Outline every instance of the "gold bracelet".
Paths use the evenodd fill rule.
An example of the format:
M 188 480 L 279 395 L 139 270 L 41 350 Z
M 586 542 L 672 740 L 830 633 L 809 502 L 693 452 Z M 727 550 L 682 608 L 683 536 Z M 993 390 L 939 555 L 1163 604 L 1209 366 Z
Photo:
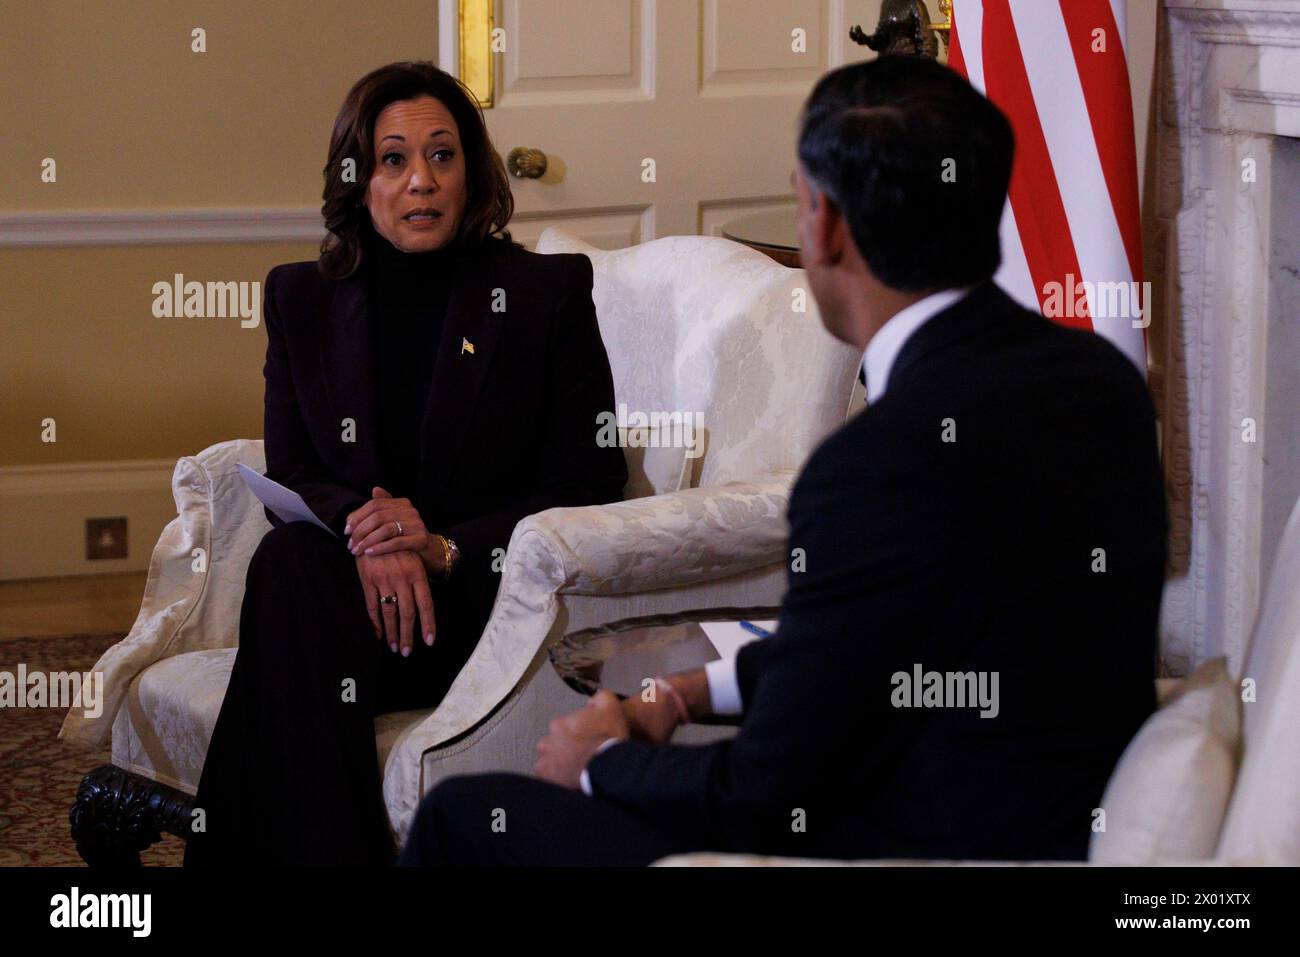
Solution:
M 444 535 L 438 534 L 444 550 L 444 565 L 443 580 L 449 579 L 453 570 L 453 552 L 459 550 L 452 541 Z

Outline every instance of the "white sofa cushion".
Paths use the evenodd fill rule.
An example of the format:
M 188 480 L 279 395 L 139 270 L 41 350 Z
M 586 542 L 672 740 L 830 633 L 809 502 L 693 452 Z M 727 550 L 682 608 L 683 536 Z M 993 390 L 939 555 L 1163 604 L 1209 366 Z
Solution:
M 694 459 L 689 456 L 687 446 L 678 441 L 675 445 L 671 431 L 652 428 L 621 428 L 617 429 L 629 475 L 622 497 L 626 500 L 679 491 L 690 486 L 690 465 Z
M 1228 862 L 1300 866 L 1300 587 L 1300 505 L 1298 501 L 1284 530 L 1270 574 L 1270 579 L 1247 657 L 1243 678 L 1253 685 L 1253 699 L 1243 702 L 1244 752 L 1236 787 L 1224 824 L 1218 856 Z
M 1088 858 L 1095 863 L 1131 865 L 1204 860 L 1214 856 L 1226 809 L 1234 784 L 1241 737 L 1240 690 L 1227 670 L 1225 657 L 1209 660 L 1176 689 L 1164 705 L 1150 717 L 1124 751 L 1103 795 L 1104 830 L 1094 831 Z

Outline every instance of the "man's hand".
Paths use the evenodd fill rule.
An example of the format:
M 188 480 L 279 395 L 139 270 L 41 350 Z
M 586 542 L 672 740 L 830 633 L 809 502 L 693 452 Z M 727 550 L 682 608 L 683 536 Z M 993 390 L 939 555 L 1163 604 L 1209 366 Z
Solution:
M 631 695 L 622 701 L 622 709 L 629 728 L 630 738 L 662 745 L 668 742 L 680 722 L 678 710 L 669 697 L 656 686 L 654 698 L 648 702 L 643 694 Z
M 580 787 L 580 775 L 603 742 L 611 738 L 626 739 L 630 736 L 628 723 L 618 698 L 608 690 L 600 690 L 592 697 L 586 707 L 568 715 L 554 719 L 550 724 L 548 734 L 539 741 L 536 747 L 540 756 L 534 767 L 535 775 L 544 780 L 575 790 Z

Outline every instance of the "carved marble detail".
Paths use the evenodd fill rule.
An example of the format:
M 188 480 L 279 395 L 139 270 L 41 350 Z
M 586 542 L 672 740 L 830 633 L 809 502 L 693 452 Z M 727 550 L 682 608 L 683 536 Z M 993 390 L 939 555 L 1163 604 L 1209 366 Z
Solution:
M 1162 10 L 1158 69 L 1157 166 L 1154 234 L 1159 248 L 1152 261 L 1154 287 L 1163 293 L 1156 305 L 1156 320 L 1166 323 L 1166 377 L 1160 401 L 1171 520 L 1170 569 L 1162 618 L 1162 671 L 1181 676 L 1209 657 L 1227 653 L 1232 667 L 1241 668 L 1261 594 L 1262 443 L 1247 441 L 1249 419 L 1262 428 L 1266 382 L 1269 233 L 1272 228 L 1294 228 L 1294 224 L 1272 224 L 1269 181 L 1277 136 L 1300 136 L 1300 4 L 1288 0 L 1165 0 Z M 1252 164 L 1254 181 L 1242 177 L 1247 160 Z

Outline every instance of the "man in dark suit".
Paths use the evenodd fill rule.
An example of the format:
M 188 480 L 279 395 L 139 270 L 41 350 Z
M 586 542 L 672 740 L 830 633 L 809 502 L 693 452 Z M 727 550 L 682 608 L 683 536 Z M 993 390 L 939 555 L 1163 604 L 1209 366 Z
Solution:
M 643 864 L 675 851 L 712 850 L 839 858 L 1083 859 L 1105 783 L 1127 742 L 1153 708 L 1156 630 L 1165 556 L 1165 512 L 1153 411 L 1142 376 L 1120 352 L 1095 334 L 1062 328 L 1017 305 L 990 280 L 1000 262 L 998 228 L 1010 174 L 1014 142 L 1006 118 L 956 74 L 927 59 L 887 57 L 834 71 L 819 82 L 804 109 L 799 140 L 799 232 L 804 263 L 826 327 L 862 350 L 870 406 L 815 450 L 794 488 L 789 509 L 791 572 L 776 636 L 744 646 L 736 658 L 662 680 L 651 703 L 598 694 L 587 709 L 557 720 L 539 747 L 538 780 L 508 774 L 452 779 L 434 789 L 419 810 L 404 850 L 403 863 Z M 678 723 L 709 713 L 744 712 L 735 739 L 703 747 L 666 743 Z

